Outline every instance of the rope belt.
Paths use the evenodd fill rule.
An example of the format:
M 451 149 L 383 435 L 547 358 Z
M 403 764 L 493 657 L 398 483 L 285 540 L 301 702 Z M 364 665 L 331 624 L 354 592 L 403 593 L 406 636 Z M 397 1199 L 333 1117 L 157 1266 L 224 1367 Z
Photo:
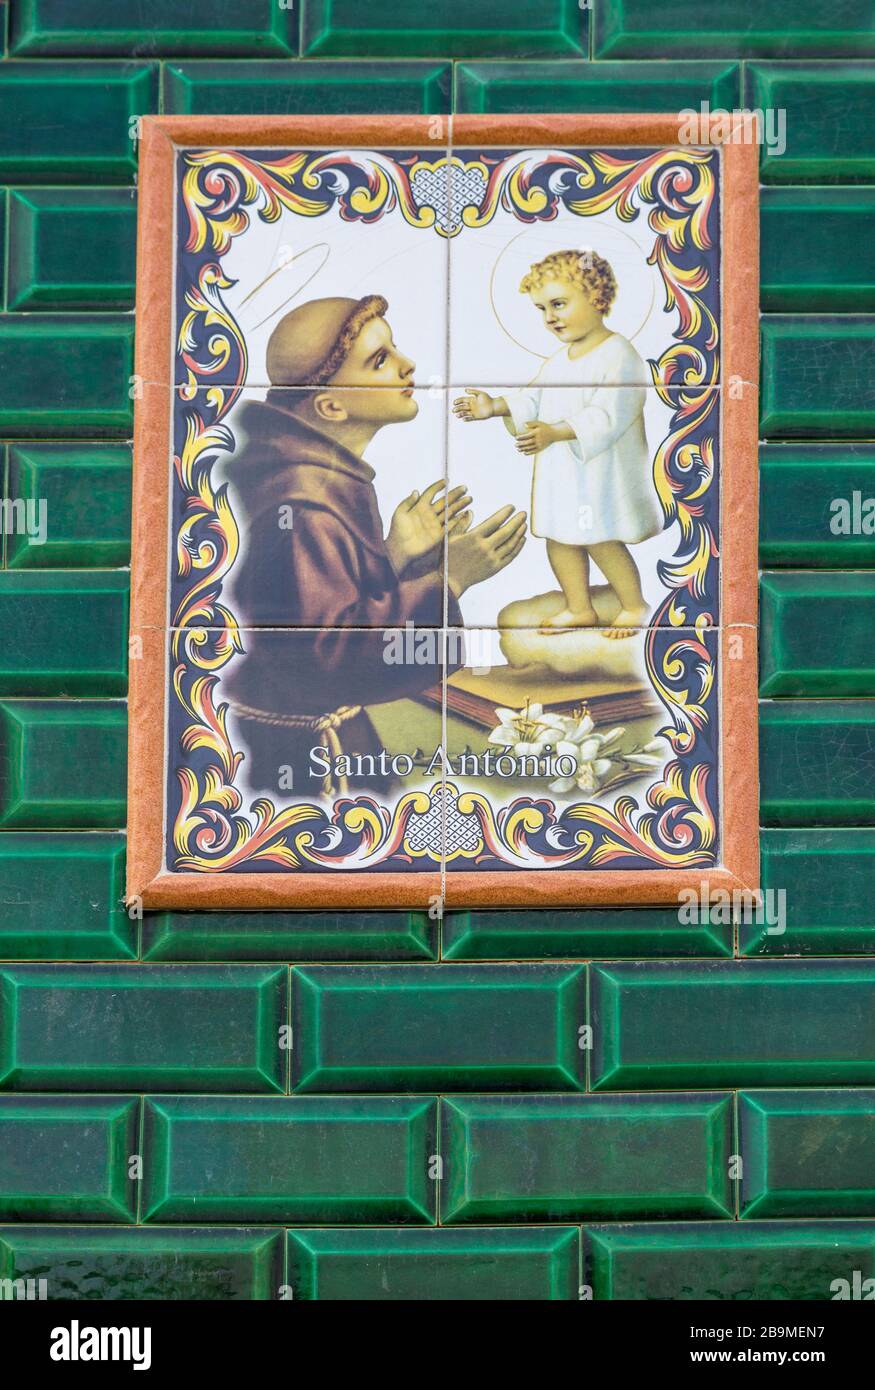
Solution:
M 316 716 L 292 715 L 278 715 L 246 705 L 233 702 L 230 707 L 236 715 L 265 725 L 307 730 L 325 734 L 328 750 L 333 761 L 344 752 L 337 732 L 341 725 L 362 712 L 362 706 L 342 706 L 330 713 Z M 336 789 L 330 771 L 323 780 L 322 789 L 326 796 L 343 795 L 349 792 L 347 776 L 339 776 Z

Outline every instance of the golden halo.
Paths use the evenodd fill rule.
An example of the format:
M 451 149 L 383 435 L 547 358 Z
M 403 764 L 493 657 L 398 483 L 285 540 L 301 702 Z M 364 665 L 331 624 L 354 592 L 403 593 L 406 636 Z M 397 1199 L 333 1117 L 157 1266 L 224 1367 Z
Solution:
M 240 326 L 248 333 L 254 333 L 277 314 L 309 284 L 322 270 L 330 256 L 330 245 L 326 242 L 316 243 L 284 260 L 273 270 L 241 300 L 237 310 L 239 322 L 240 312 L 246 304 L 253 300 L 280 274 L 285 272 L 291 264 L 314 251 L 324 250 L 324 255 L 314 270 L 287 296 L 267 314 L 256 323 L 244 325 L 241 321 Z
M 526 345 L 508 325 L 507 319 L 516 316 L 499 311 L 497 299 L 507 300 L 509 307 L 521 299 L 518 287 L 524 273 L 534 261 L 542 259 L 549 253 L 569 249 L 592 250 L 609 261 L 616 274 L 618 286 L 617 299 L 606 317 L 610 327 L 632 341 L 641 333 L 651 314 L 656 296 L 655 270 L 647 264 L 646 252 L 630 234 L 619 227 L 602 225 L 585 227 L 588 235 L 575 245 L 574 230 L 566 223 L 560 229 L 555 226 L 528 228 L 512 237 L 497 255 L 489 278 L 489 296 L 492 312 L 502 332 L 520 349 L 545 361 L 556 352 L 548 353 Z M 643 295 L 644 309 L 641 313 L 638 293 L 646 282 L 650 292 Z M 632 285 L 628 269 L 637 268 L 638 287 Z M 620 258 L 626 265 L 618 268 L 617 247 L 628 244 Z M 518 245 L 524 238 L 526 248 L 535 243 L 531 251 Z M 633 312 L 636 301 L 639 307 L 637 312 Z M 611 253 L 611 241 L 614 245 L 613 257 Z

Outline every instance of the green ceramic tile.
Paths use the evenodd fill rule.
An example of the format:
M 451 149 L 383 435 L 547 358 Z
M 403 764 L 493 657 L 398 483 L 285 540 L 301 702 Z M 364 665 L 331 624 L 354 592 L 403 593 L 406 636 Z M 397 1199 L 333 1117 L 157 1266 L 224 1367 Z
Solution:
M 444 917 L 442 928 L 442 956 L 449 960 L 507 960 L 607 956 L 671 955 L 719 956 L 732 954 L 732 926 L 679 924 L 676 907 L 654 908 L 613 908 L 577 910 L 548 909 L 513 911 L 450 912 Z
M 127 780 L 127 717 L 124 701 L 33 700 L 0 702 L 0 828 L 9 829 L 118 829 L 125 825 Z
M 760 563 L 766 567 L 781 567 L 854 569 L 875 566 L 875 447 L 862 444 L 786 444 L 763 444 L 760 449 Z
M 293 970 L 293 1014 L 296 1044 L 292 1056 L 293 1088 L 300 1091 L 563 1090 L 582 1089 L 584 1056 L 577 1031 L 585 1025 L 585 970 L 580 965 L 470 966 L 450 964 L 433 966 L 327 966 Z
M 830 955 L 875 954 L 875 906 L 872 901 L 871 886 L 875 879 L 875 830 L 863 828 L 825 829 L 807 830 L 765 830 L 761 832 L 761 888 L 771 895 L 773 926 L 781 927 L 780 914 L 783 893 L 783 930 L 770 930 L 752 921 L 739 927 L 740 950 L 748 955 Z
M 332 960 L 428 960 L 437 958 L 437 927 L 425 913 L 403 912 L 264 912 L 210 913 L 180 912 L 146 913 L 143 920 L 143 957 L 152 960 Z
M 128 565 L 130 558 L 131 506 L 131 451 L 128 445 L 99 444 L 68 445 L 35 443 L 8 446 L 7 509 L 17 524 L 15 530 L 7 535 L 7 564 L 10 568 L 93 567 Z M 45 535 L 40 528 L 40 505 L 45 505 Z
M 733 1217 L 735 1208 L 734 1183 L 729 1177 L 733 1122 L 732 1099 L 729 1094 L 703 1093 L 686 1095 L 584 1096 L 493 1096 L 447 1099 L 441 1101 L 441 1223 L 513 1222 L 660 1217 Z
M 803 1217 L 875 1217 L 875 1090 L 842 1090 L 820 1089 L 744 1093 L 739 1096 L 739 1119 L 743 1172 L 741 1188 L 740 1215 L 744 1218 Z
M 759 715 L 760 769 L 760 812 L 762 825 L 780 827 L 875 825 L 875 712 L 867 702 L 815 700 L 809 701 L 761 701 Z
M 143 1220 L 159 1222 L 191 1221 L 328 1223 L 435 1222 L 436 1182 L 430 1171 L 436 1152 L 436 1100 L 399 1097 L 250 1098 L 156 1097 L 146 1100 L 144 1140 L 146 1175 L 143 1198 Z
M 852 1282 L 855 1270 L 863 1280 L 875 1276 L 875 1224 L 864 1222 L 842 1221 L 766 1221 L 738 1223 L 707 1223 L 595 1226 L 584 1231 L 584 1278 L 596 1299 L 609 1300 L 802 1300 L 829 1301 L 841 1296 L 843 1286 Z
M 10 571 L 0 575 L 0 695 L 122 695 L 127 688 L 128 604 L 129 575 L 123 571 L 84 572 L 50 571 Z M 51 517 L 46 513 L 47 535 L 51 529 Z
M 860 187 L 769 187 L 760 191 L 760 307 L 767 312 L 871 312 L 875 307 L 875 247 L 869 234 L 875 213 L 875 189 Z
M 240 61 L 233 63 L 199 61 L 166 64 L 163 77 L 164 109 L 166 113 L 282 115 L 309 114 L 442 114 L 450 111 L 451 64 L 437 61 L 391 61 L 360 62 L 310 60 L 286 63 Z
M 382 1229 L 288 1230 L 288 1279 L 295 1300 L 418 1301 L 533 1301 L 576 1300 L 579 1295 L 579 1234 L 576 1227 L 549 1228 L 530 1227 L 494 1229 Z
M 762 696 L 875 696 L 875 647 L 871 638 L 875 629 L 875 572 L 814 572 L 798 570 L 763 574 L 760 583 L 760 692 Z
M 0 434 L 19 437 L 129 437 L 132 426 L 132 401 L 129 395 L 129 379 L 133 371 L 133 317 L 117 315 L 10 315 L 0 315 Z
M 38 188 L 9 190 L 9 252 L 7 308 L 11 310 L 132 309 L 134 300 L 136 212 L 135 189 Z
M 761 436 L 767 439 L 837 439 L 870 438 L 875 432 L 875 316 L 860 315 L 848 316 L 766 315 L 762 320 L 762 345 Z
M 158 65 L 144 63 L 87 61 L 47 63 L 23 60 L 3 63 L 0 69 L 0 180 L 40 183 L 131 183 L 136 167 L 136 142 L 131 136 L 134 119 L 158 111 Z
M 278 1298 L 284 1281 L 284 1237 L 282 1231 L 267 1229 L 103 1229 L 86 1226 L 60 1228 L 26 1226 L 0 1229 L 0 1279 L 44 1280 L 48 1300 L 200 1300 L 233 1301 L 269 1300 Z
M 118 5 L 117 0 L 16 0 L 11 13 L 9 42 L 11 55 L 81 55 L 85 56 L 118 55 L 145 56 L 190 53 L 284 56 L 298 52 L 298 8 L 294 3 L 281 5 L 275 0 L 188 0 L 182 9 L 177 0 L 149 0 L 149 4 Z
M 136 924 L 123 907 L 125 842 L 123 835 L 63 833 L 19 833 L 8 831 L 0 833 L 0 959 L 13 960 L 121 960 L 135 957 L 137 946 Z
M 824 6 L 817 0 L 775 0 L 756 10 L 745 0 L 723 0 L 719 7 L 703 6 L 700 0 L 664 0 L 659 6 L 648 0 L 596 0 L 594 15 L 594 58 L 627 57 L 658 59 L 729 56 L 738 57 L 787 57 L 809 55 L 815 58 L 875 55 L 875 10 L 871 0 L 844 0 L 841 5 Z
M 285 1026 L 287 971 L 261 966 L 200 966 L 20 965 L 0 969 L 0 1083 L 6 1090 L 147 1090 L 263 1092 L 285 1090 L 286 1054 L 280 1029 Z
M 356 0 L 307 0 L 304 10 L 301 48 L 304 55 L 386 58 L 429 56 L 456 57 L 486 56 L 525 58 L 588 56 L 588 9 L 576 0 L 518 0 L 510 7 L 502 0 L 434 0 L 413 18 L 393 0 L 372 0 L 364 7 Z
M 765 183 L 800 184 L 873 183 L 875 178 L 875 67 L 869 62 L 817 61 L 813 62 L 745 63 L 744 107 L 783 114 L 784 138 L 773 116 L 772 139 L 761 143 L 761 176 Z
M 134 1097 L 0 1096 L 0 1222 L 55 1221 L 133 1222 L 136 1218 L 138 1182 L 129 1177 L 129 1158 L 139 1151 L 139 1101 Z
M 559 62 L 492 62 L 456 64 L 454 111 L 475 113 L 588 112 L 627 112 L 676 111 L 689 106 L 698 110 L 702 100 L 714 107 L 735 108 L 739 103 L 740 69 L 737 63 L 666 63 L 590 62 L 567 60 Z
M 654 961 L 591 966 L 592 1086 L 594 1090 L 660 1088 L 867 1084 L 875 1081 L 875 962 L 841 961 L 744 960 L 683 963 Z

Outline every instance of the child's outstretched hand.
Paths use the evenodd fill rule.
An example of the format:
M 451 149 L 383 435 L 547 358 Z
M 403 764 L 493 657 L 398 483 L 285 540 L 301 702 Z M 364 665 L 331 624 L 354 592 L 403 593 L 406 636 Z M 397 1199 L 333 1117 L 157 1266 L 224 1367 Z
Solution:
M 544 450 L 558 440 L 559 436 L 554 426 L 542 421 L 532 420 L 526 422 L 523 428 L 516 436 L 516 447 L 519 452 L 528 455 L 535 454 Z
M 455 399 L 452 409 L 455 415 L 462 420 L 471 421 L 485 420 L 493 417 L 493 399 L 487 392 L 473 388 L 466 388 L 466 395 Z

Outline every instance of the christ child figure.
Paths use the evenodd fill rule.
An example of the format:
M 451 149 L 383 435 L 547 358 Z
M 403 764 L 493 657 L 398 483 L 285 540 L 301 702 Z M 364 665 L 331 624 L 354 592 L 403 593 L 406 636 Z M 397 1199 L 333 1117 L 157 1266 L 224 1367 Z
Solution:
M 563 594 L 564 605 L 540 630 L 550 633 L 599 625 L 590 589 L 590 560 L 596 562 L 620 605 L 605 636 L 627 638 L 647 622 L 648 611 L 631 547 L 659 533 L 665 523 L 654 485 L 643 415 L 649 372 L 630 341 L 604 324 L 616 294 L 616 279 L 609 263 L 593 251 L 562 250 L 533 264 L 519 286 L 562 346 L 545 361 L 530 386 L 498 397 L 472 387 L 454 402 L 454 413 L 466 422 L 502 417 L 520 453 L 534 457 L 531 518 L 532 533 L 546 540 L 548 559 Z

